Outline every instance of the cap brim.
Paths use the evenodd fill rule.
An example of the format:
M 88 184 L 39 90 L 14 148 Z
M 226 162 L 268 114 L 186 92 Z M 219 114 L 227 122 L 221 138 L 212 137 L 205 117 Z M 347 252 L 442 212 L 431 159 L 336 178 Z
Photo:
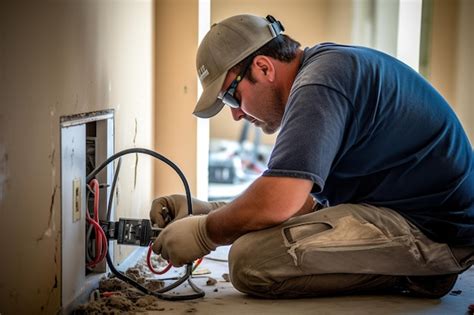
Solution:
M 221 90 L 223 84 L 227 75 L 227 71 L 215 80 L 204 90 L 199 99 L 195 107 L 193 114 L 198 117 L 203 118 L 209 118 L 216 115 L 221 110 L 224 105 L 222 101 L 217 98 Z

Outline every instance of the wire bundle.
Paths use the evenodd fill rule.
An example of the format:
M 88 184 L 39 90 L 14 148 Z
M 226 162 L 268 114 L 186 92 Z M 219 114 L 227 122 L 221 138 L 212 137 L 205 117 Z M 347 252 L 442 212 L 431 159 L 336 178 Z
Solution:
M 107 253 L 108 248 L 107 243 L 107 238 L 104 231 L 101 227 L 99 223 L 99 183 L 96 179 L 92 179 L 89 184 L 88 187 L 92 192 L 94 196 L 93 208 L 93 212 L 92 217 L 87 204 L 86 216 L 86 220 L 89 225 L 87 234 L 89 241 L 91 238 L 91 232 L 94 231 L 95 237 L 95 242 L 93 242 L 91 247 L 96 249 L 92 259 L 88 248 L 87 253 L 87 261 L 86 266 L 89 268 L 93 268 L 105 258 Z
M 105 251 L 105 257 L 111 272 L 118 278 L 133 286 L 144 293 L 155 296 L 161 299 L 174 301 L 194 299 L 204 297 L 205 292 L 195 285 L 190 278 L 193 272 L 202 260 L 202 258 L 197 261 L 194 266 L 190 263 L 186 265 L 185 273 L 173 283 L 161 289 L 154 291 L 149 290 L 137 282 L 116 269 L 107 249 Z M 114 176 L 107 206 L 106 220 L 110 221 L 111 217 L 113 198 L 121 164 L 121 156 L 129 154 L 135 154 L 139 153 L 149 155 L 163 162 L 172 168 L 180 178 L 184 186 L 187 199 L 188 211 L 190 216 L 192 212 L 191 194 L 188 182 L 180 169 L 172 162 L 161 154 L 151 150 L 143 148 L 131 148 L 119 152 L 111 156 L 87 175 L 86 181 L 89 182 L 94 186 L 95 196 L 97 196 L 97 200 L 94 199 L 94 206 L 96 203 L 98 212 L 98 193 L 99 185 L 97 181 L 93 184 L 96 175 L 110 163 L 119 158 L 116 171 Z M 187 295 L 175 295 L 166 293 L 179 286 L 186 281 L 195 293 Z M 96 222 L 99 228 L 102 232 L 103 239 L 107 240 L 104 232 L 98 223 Z M 147 256 L 151 255 L 151 248 L 150 248 Z M 98 219 L 98 215 L 94 214 L 94 217 Z M 148 256 L 147 261 L 151 260 Z M 148 266 L 152 265 L 150 261 Z M 171 265 L 165 268 L 171 268 Z M 169 270 L 161 271 L 163 273 Z

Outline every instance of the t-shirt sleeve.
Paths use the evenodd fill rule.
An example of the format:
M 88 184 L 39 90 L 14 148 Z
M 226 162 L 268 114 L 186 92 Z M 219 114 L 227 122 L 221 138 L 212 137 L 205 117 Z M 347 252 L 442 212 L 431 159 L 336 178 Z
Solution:
M 345 150 L 340 148 L 349 148 L 352 137 L 350 132 L 351 126 L 349 118 L 353 113 L 353 106 L 343 94 L 327 86 L 315 84 L 301 86 L 294 91 L 290 95 L 280 131 L 268 163 L 268 168 L 262 176 L 270 176 L 293 177 L 312 180 L 314 183 L 312 192 L 316 193 L 321 192 L 329 172 Z

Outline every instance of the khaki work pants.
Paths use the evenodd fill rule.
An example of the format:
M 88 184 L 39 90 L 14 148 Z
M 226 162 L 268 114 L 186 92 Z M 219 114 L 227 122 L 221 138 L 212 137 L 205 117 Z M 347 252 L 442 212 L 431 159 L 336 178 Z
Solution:
M 317 296 L 335 294 L 346 294 L 388 289 L 396 284 L 400 276 L 413 276 L 458 274 L 469 266 L 460 264 L 448 245 L 431 241 L 416 227 L 393 210 L 364 204 L 343 204 L 293 218 L 278 226 L 244 235 L 234 242 L 229 253 L 230 278 L 235 288 L 244 293 L 270 298 L 285 297 L 284 298 Z

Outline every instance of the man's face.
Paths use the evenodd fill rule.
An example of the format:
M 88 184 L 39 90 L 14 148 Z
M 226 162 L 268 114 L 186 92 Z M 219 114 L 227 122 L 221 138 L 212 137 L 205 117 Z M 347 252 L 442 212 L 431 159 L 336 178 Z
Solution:
M 248 78 L 248 73 L 245 77 L 238 85 L 233 96 L 240 102 L 240 108 L 231 108 L 232 115 L 235 121 L 245 119 L 262 129 L 265 133 L 270 134 L 274 133 L 279 129 L 284 111 L 285 105 L 280 90 L 276 88 L 275 83 L 266 79 L 264 74 L 257 72 L 261 70 L 254 64 L 247 70 L 252 72 L 252 76 L 256 82 L 251 82 Z M 237 73 L 229 72 L 224 83 L 222 91 L 226 91 L 237 75 Z

